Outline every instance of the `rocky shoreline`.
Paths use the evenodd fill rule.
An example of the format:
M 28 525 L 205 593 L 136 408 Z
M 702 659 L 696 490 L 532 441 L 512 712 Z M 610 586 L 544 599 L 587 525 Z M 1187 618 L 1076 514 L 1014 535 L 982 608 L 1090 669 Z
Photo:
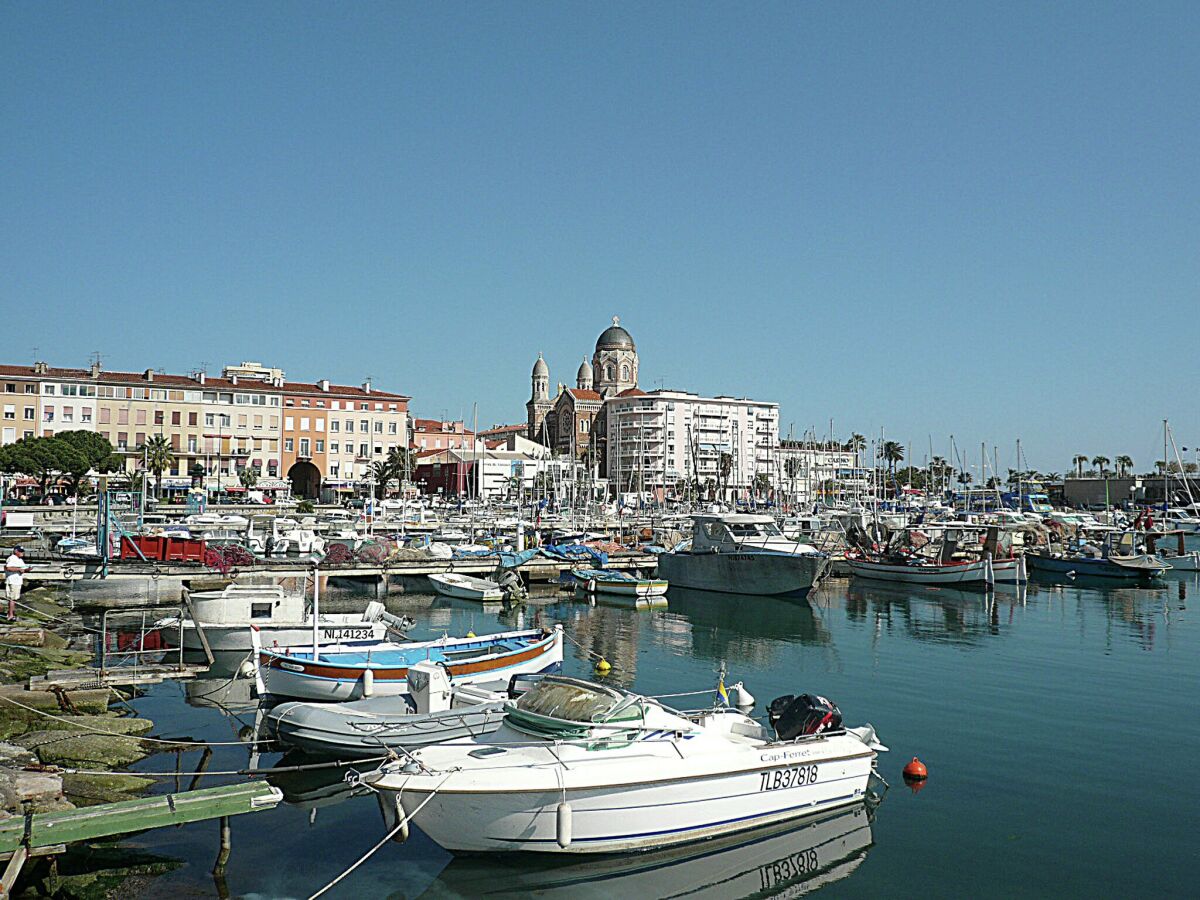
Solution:
M 152 779 L 116 771 L 144 758 L 157 748 L 138 739 L 153 730 L 153 722 L 136 716 L 128 706 L 121 706 L 130 696 L 112 688 L 60 691 L 27 690 L 29 678 L 56 669 L 82 668 L 92 662 L 92 652 L 72 648 L 71 641 L 50 627 L 70 622 L 72 615 L 54 589 L 38 588 L 30 591 L 21 602 L 32 609 L 21 609 L 17 621 L 0 629 L 0 718 L 0 820 L 24 813 L 28 803 L 36 813 L 133 798 L 152 785 Z M 64 774 L 64 769 L 83 771 Z

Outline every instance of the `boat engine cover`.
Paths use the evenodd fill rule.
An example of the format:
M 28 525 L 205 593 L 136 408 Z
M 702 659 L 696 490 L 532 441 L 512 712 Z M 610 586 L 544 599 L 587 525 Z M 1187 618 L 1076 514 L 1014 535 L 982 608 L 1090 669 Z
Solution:
M 806 735 L 816 734 L 840 728 L 842 724 L 842 715 L 836 704 L 824 697 L 817 695 L 803 694 L 797 697 L 790 695 L 774 699 L 769 707 L 769 717 L 779 739 L 785 741 Z

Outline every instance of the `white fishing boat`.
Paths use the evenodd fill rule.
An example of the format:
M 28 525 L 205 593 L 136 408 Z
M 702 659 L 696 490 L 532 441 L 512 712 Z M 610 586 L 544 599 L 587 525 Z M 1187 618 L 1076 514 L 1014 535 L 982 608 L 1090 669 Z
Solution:
M 861 578 L 899 583 L 963 585 L 968 584 L 992 584 L 996 581 L 990 560 L 964 561 L 946 564 L 934 562 L 885 562 L 847 556 L 845 563 L 852 575 Z
M 288 646 L 311 639 L 313 632 L 313 615 L 303 594 L 284 591 L 280 586 L 235 584 L 218 591 L 193 593 L 188 596 L 192 615 L 184 617 L 181 629 L 178 618 L 165 619 L 155 624 L 163 629 L 164 639 L 172 642 L 179 634 L 184 649 L 203 650 L 198 622 L 211 649 L 217 651 L 248 651 L 253 647 L 252 628 L 258 628 L 262 646 Z M 317 633 L 320 644 L 349 644 L 381 641 L 389 638 L 402 640 L 413 620 L 388 614 L 381 602 L 371 601 L 362 613 L 320 613 L 317 618 Z
M 600 593 L 646 600 L 664 596 L 668 592 L 669 582 L 665 579 L 642 578 L 625 572 L 601 569 L 578 568 L 571 571 L 578 588 L 582 588 L 588 594 Z
M 286 698 L 341 702 L 376 695 L 393 695 L 409 693 L 408 668 L 425 660 L 445 664 L 453 683 L 493 682 L 519 674 L 557 671 L 563 661 L 563 632 L 560 624 L 549 630 L 536 629 L 460 638 L 445 636 L 427 641 L 365 643 L 356 647 L 317 647 L 315 653 L 311 644 L 291 647 L 255 647 L 256 671 L 260 693 Z
M 786 539 L 772 518 L 764 515 L 734 514 L 706 514 L 692 517 L 693 531 L 690 542 L 658 557 L 658 574 L 677 587 L 740 594 L 805 596 L 819 578 L 827 559 L 815 547 Z
M 501 601 L 504 597 L 504 590 L 498 583 L 488 580 L 451 572 L 427 576 L 439 594 L 455 598 L 477 601 Z
M 517 851 L 551 853 L 610 853 L 658 848 L 712 838 L 861 802 L 866 796 L 877 752 L 884 750 L 870 726 L 843 730 L 831 704 L 820 710 L 809 696 L 779 699 L 793 704 L 768 727 L 740 710 L 720 707 L 689 714 L 670 710 L 654 699 L 606 686 L 560 676 L 548 676 L 513 704 L 500 728 L 492 735 L 424 747 L 359 778 L 377 790 L 392 792 L 380 802 L 390 804 L 396 833 L 402 837 L 411 820 L 440 846 L 453 851 Z

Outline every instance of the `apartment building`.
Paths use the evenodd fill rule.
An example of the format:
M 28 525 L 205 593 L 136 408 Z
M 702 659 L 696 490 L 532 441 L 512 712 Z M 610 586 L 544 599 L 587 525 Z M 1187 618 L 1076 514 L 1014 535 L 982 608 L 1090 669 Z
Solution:
M 727 496 L 734 499 L 747 496 L 763 474 L 774 482 L 777 465 L 779 409 L 776 403 L 721 396 L 708 398 L 684 391 L 660 390 L 651 392 L 629 391 L 608 399 L 605 404 L 606 475 L 619 493 L 646 491 L 664 497 L 678 494 L 685 483 L 695 480 L 721 486 Z M 731 468 L 726 478 L 721 477 L 721 458 L 728 454 Z
M 240 473 L 250 467 L 258 473 L 256 488 L 267 491 L 291 488 L 298 494 L 315 497 L 326 482 L 350 478 L 395 446 L 408 446 L 408 396 L 374 390 L 368 382 L 360 387 L 286 381 L 283 371 L 252 362 L 226 367 L 219 378 L 198 371 L 189 375 L 172 375 L 150 369 L 140 373 L 108 372 L 95 363 L 88 369 L 58 368 L 40 362 L 30 367 L 0 366 L 0 390 L 4 397 L 3 443 L 70 430 L 90 430 L 104 435 L 118 451 L 135 456 L 151 435 L 161 435 L 169 441 L 176 460 L 162 480 L 166 491 L 188 489 L 198 479 L 211 490 L 240 490 Z M 363 440 L 344 441 L 345 433 Z

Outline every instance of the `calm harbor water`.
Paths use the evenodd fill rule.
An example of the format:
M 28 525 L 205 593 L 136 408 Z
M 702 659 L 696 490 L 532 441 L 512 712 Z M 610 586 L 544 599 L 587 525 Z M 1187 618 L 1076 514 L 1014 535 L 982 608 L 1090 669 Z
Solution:
M 712 688 L 723 661 L 730 682 L 744 681 L 763 707 L 781 693 L 820 692 L 838 702 L 849 724 L 872 722 L 890 749 L 879 765 L 891 787 L 877 810 L 859 809 L 721 844 L 635 858 L 541 862 L 524 857 L 454 859 L 416 831 L 405 845 L 389 844 L 326 896 L 410 898 L 544 894 L 555 896 L 773 896 L 817 889 L 839 896 L 1193 896 L 1193 840 L 1200 827 L 1192 769 L 1200 732 L 1196 701 L 1200 653 L 1196 574 L 1176 574 L 1151 587 L 1040 583 L 991 595 L 951 589 L 902 588 L 834 580 L 804 602 L 672 590 L 669 608 L 642 612 L 575 601 L 551 594 L 528 607 L 525 621 L 563 622 L 572 636 L 613 663 L 612 680 L 650 694 Z M 232 852 L 222 886 L 210 874 L 217 851 L 217 825 L 210 822 L 136 836 L 123 845 L 181 862 L 170 874 L 139 884 L 140 895 L 307 897 L 359 858 L 386 833 L 373 796 L 348 796 L 335 776 L 280 779 L 289 801 L 272 811 L 233 819 Z M 133 704 L 167 735 L 236 743 L 254 724 L 247 683 L 216 676 L 190 685 L 163 684 Z M 501 630 L 519 625 L 515 617 L 459 601 L 410 593 L 389 598 L 388 608 L 417 618 L 415 634 Z M 152 756 L 138 767 L 150 771 L 194 771 L 203 754 L 190 752 Z M 207 763 L 210 771 L 244 768 L 250 759 L 246 746 L 219 747 Z M 929 764 L 930 780 L 918 794 L 904 785 L 900 769 L 915 754 Z M 592 667 L 578 647 L 568 644 L 565 672 L 588 676 Z M 280 754 L 264 754 L 259 765 L 275 765 Z

